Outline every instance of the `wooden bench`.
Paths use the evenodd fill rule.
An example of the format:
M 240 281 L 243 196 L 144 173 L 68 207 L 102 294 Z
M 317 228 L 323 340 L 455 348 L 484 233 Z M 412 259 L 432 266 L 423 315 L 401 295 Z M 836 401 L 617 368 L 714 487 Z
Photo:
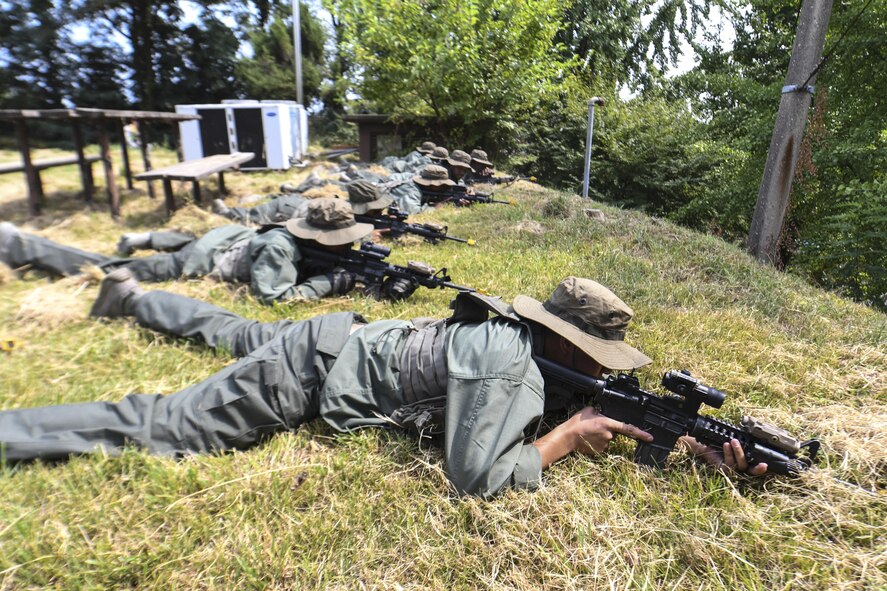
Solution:
M 172 189 L 172 180 L 191 181 L 193 185 L 193 194 L 195 203 L 202 203 L 199 181 L 213 174 L 218 174 L 219 188 L 223 194 L 226 190 L 224 184 L 224 171 L 236 168 L 240 165 L 253 159 L 254 154 L 247 152 L 238 152 L 238 153 L 214 155 L 196 160 L 192 160 L 148 171 L 135 175 L 136 180 L 162 180 L 164 188 L 166 209 L 170 213 L 176 209 L 176 204 Z
M 31 164 L 34 170 L 37 195 L 42 199 L 43 195 L 42 181 L 40 178 L 39 171 L 55 167 L 71 165 L 79 165 L 85 168 L 83 174 L 88 176 L 91 186 L 93 177 L 92 170 L 92 164 L 102 159 L 99 155 L 92 155 L 84 156 L 82 164 L 80 159 L 77 155 L 73 155 L 32 161 Z M 24 162 L 8 163 L 0 164 L 0 175 L 19 172 L 26 172 L 27 168 Z

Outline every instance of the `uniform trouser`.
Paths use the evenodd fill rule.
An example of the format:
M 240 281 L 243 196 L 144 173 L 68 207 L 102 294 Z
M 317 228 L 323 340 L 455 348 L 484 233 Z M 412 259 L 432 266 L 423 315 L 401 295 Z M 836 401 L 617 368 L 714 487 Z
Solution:
M 43 237 L 20 232 L 3 255 L 3 262 L 14 268 L 28 265 L 55 275 L 68 276 L 79 274 L 85 265 L 96 265 L 106 270 L 123 266 L 128 267 L 139 281 L 156 282 L 175 279 L 181 276 L 184 265 L 193 248 L 193 237 L 189 237 L 183 248 L 171 253 L 161 253 L 147 257 L 127 259 L 116 258 L 94 253 L 63 245 Z M 166 242 L 171 242 L 177 238 L 172 237 Z M 183 235 L 179 234 L 180 243 Z
M 295 217 L 305 217 L 309 200 L 298 195 L 281 195 L 257 206 L 251 208 L 233 207 L 228 210 L 227 217 L 234 221 L 245 224 L 264 225 L 286 221 Z
M 193 235 L 174 231 L 161 231 L 159 232 L 150 232 L 149 248 L 159 251 L 177 251 L 196 239 Z
M 59 244 L 43 237 L 19 232 L 3 254 L 2 261 L 9 266 L 15 268 L 29 265 L 35 268 L 57 275 L 67 276 L 79 274 L 83 266 L 90 265 L 103 265 L 115 260 L 110 257 Z
M 201 382 L 169 396 L 157 394 L 130 394 L 117 403 L 96 402 L 0 412 L 0 451 L 7 460 L 58 459 L 103 447 L 112 454 L 128 443 L 140 446 L 152 453 L 177 457 L 193 453 L 247 448 L 274 432 L 296 428 L 301 423 L 317 416 L 319 404 L 310 385 L 319 379 L 311 372 L 311 359 L 322 316 L 303 322 L 282 321 L 264 324 L 248 320 L 210 304 L 155 290 L 142 296 L 136 304 L 136 318 L 140 324 L 170 334 L 204 340 L 210 347 L 225 348 L 241 359 Z

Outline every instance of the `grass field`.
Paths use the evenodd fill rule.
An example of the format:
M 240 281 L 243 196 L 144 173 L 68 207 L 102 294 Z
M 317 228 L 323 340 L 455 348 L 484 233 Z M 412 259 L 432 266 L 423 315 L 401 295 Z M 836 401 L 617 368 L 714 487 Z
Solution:
M 447 483 L 438 451 L 396 433 L 371 429 L 341 436 L 319 422 L 250 451 L 175 461 L 128 450 L 118 457 L 95 455 L 60 464 L 6 467 L 0 475 L 0 589 L 677 589 L 884 590 L 887 581 L 887 316 L 755 263 L 738 247 L 634 212 L 622 211 L 522 183 L 504 190 L 518 205 L 436 210 L 419 218 L 447 223 L 453 235 L 478 239 L 476 249 L 453 243 L 435 246 L 413 241 L 395 247 L 394 263 L 415 259 L 450 268 L 454 281 L 482 288 L 508 299 L 523 293 L 543 300 L 567 274 L 593 278 L 609 286 L 636 310 L 628 340 L 655 359 L 641 374 L 642 383 L 652 389 L 665 369 L 684 368 L 729 393 L 725 406 L 712 414 L 737 421 L 744 412 L 823 442 L 821 466 L 796 479 L 729 479 L 676 452 L 667 472 L 649 472 L 632 464 L 630 442 L 618 440 L 604 457 L 567 459 L 550 469 L 538 493 L 510 492 L 488 502 L 454 496 Z M 123 321 L 95 322 L 86 317 L 98 285 L 84 277 L 53 280 L 32 271 L 13 273 L 0 273 L 0 338 L 18 339 L 22 347 L 0 357 L 0 409 L 120 398 L 130 392 L 172 393 L 213 373 L 231 360 L 195 343 L 173 340 Z M 77 196 L 79 177 L 74 166 L 44 172 L 48 198 L 44 216 L 27 221 L 22 175 L 0 176 L 0 217 L 67 244 L 111 254 L 121 233 L 159 228 L 202 230 L 227 221 L 190 205 L 165 221 L 161 199 L 152 202 L 141 189 L 124 194 L 121 221 L 113 222 L 102 205 L 90 211 Z M 205 299 L 256 319 L 304 318 L 323 312 L 354 309 L 371 319 L 446 315 L 450 292 L 420 290 L 408 302 L 385 304 L 358 296 L 305 304 L 262 307 L 242 288 L 201 281 L 183 281 L 155 287 Z M 246 194 L 271 192 L 282 181 L 304 177 L 300 174 L 259 173 L 230 175 L 231 204 Z M 583 208 L 601 208 L 605 220 L 589 218 Z M 158 152 L 155 164 L 174 159 L 170 153 Z M 16 159 L 12 152 L 1 152 L 0 162 Z

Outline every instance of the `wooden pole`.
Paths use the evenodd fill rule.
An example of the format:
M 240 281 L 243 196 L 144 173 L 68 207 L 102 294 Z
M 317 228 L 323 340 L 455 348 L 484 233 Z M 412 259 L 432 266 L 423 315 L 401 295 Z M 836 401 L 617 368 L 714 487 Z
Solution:
M 120 206 L 119 193 L 116 184 L 116 178 L 111 157 L 109 136 L 106 120 L 99 120 L 99 138 L 101 154 L 101 158 L 103 163 L 110 208 L 112 217 L 118 218 L 120 214 Z
M 39 173 L 34 166 L 31 157 L 29 140 L 27 126 L 24 120 L 19 119 L 15 123 L 19 147 L 23 162 L 28 186 L 28 198 L 29 212 L 31 216 L 39 215 L 44 195 L 43 194 L 42 185 L 39 177 Z
M 84 198 L 89 205 L 94 204 L 94 184 L 91 164 L 86 161 L 84 151 L 84 145 L 81 127 L 79 123 L 76 119 L 71 119 L 72 128 L 73 142 L 77 154 L 84 195 Z
M 152 170 L 152 166 L 150 161 L 149 148 L 146 137 L 145 122 L 141 121 L 139 128 L 139 143 L 145 172 Z M 146 181 L 150 198 L 155 199 L 156 195 L 152 181 Z
M 763 176 L 748 237 L 748 250 L 756 258 L 771 265 L 776 263 L 778 256 L 778 246 L 786 214 L 788 210 L 791 188 L 812 95 L 812 86 L 799 87 L 816 81 L 811 74 L 818 65 L 825 41 L 833 0 L 804 0 L 802 6 L 794 45 L 782 94 Z
M 218 174 L 218 179 L 219 191 L 221 195 L 227 194 L 227 191 L 224 180 L 224 174 L 221 170 Z
M 172 181 L 167 177 L 163 177 L 163 183 L 165 198 L 165 205 L 168 215 L 170 215 L 174 212 L 176 208 L 176 204 L 172 186 Z
M 128 190 L 132 190 L 134 188 L 133 183 L 129 156 L 128 151 L 128 147 L 126 139 L 123 120 L 118 118 L 117 123 L 118 131 L 119 135 L 124 168 L 124 173 L 126 181 L 126 186 Z

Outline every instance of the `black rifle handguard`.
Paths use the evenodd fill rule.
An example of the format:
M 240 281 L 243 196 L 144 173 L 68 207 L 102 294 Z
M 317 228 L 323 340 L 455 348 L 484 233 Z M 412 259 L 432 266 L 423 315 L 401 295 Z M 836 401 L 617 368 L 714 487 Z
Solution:
M 633 459 L 640 464 L 662 467 L 681 436 L 690 435 L 703 444 L 719 448 L 732 439 L 739 440 L 750 466 L 766 462 L 769 472 L 795 475 L 812 467 L 820 447 L 819 440 L 799 441 L 780 428 L 745 417 L 740 426 L 697 413 L 702 403 L 719 409 L 727 396 L 719 390 L 702 384 L 685 371 L 670 371 L 664 375 L 662 385 L 672 394 L 660 395 L 643 390 L 635 376 L 622 373 L 604 380 L 594 378 L 540 357 L 533 357 L 545 380 L 547 391 L 578 397 L 588 404 L 596 406 L 603 415 L 635 426 L 652 434 L 654 438 L 651 443 L 639 442 Z

